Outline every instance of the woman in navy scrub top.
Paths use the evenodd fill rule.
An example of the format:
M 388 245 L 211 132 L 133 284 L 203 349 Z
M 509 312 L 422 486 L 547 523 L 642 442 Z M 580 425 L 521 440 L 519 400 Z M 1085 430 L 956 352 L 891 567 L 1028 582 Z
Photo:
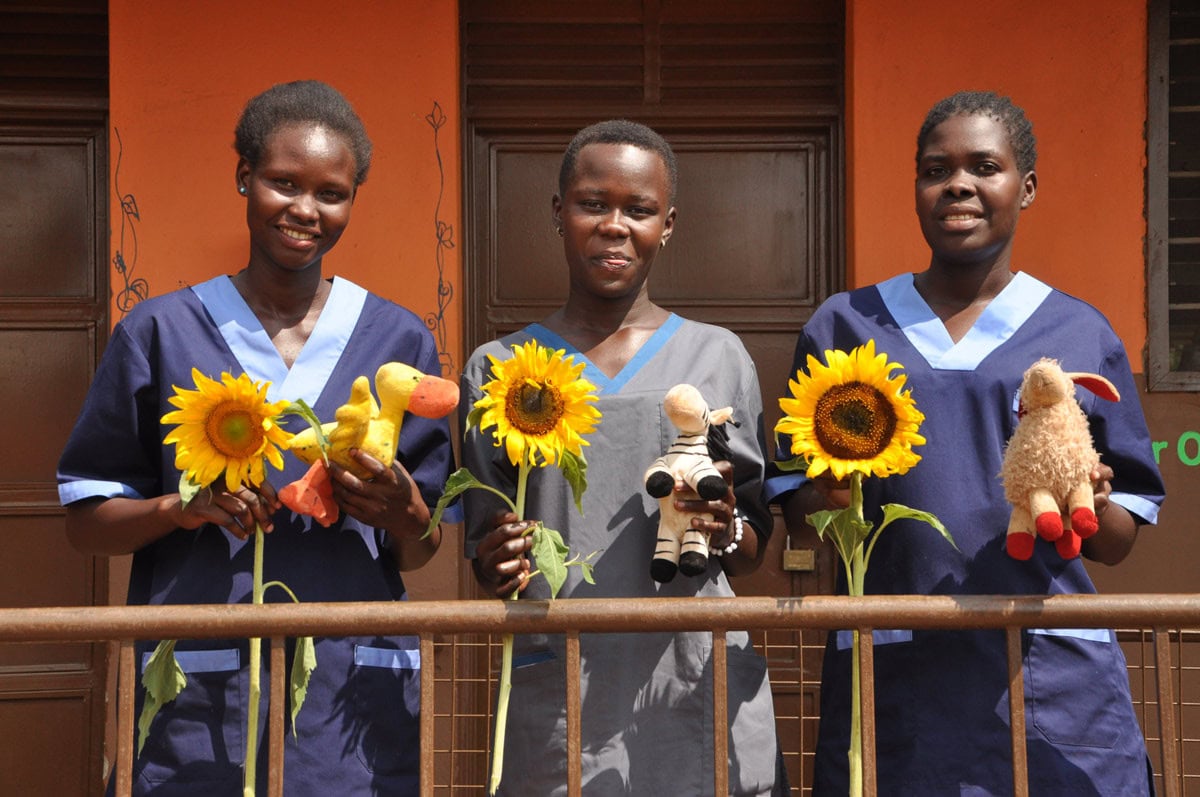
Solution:
M 998 476 L 1004 445 L 1017 423 L 1016 393 L 1024 371 L 1041 356 L 1059 359 L 1066 370 L 1100 373 L 1116 384 L 1123 399 L 1115 404 L 1078 391 L 1102 462 L 1094 476 L 1100 532 L 1084 542 L 1083 556 L 1113 566 L 1129 553 L 1140 527 L 1155 522 L 1164 491 L 1124 347 L 1098 310 L 1047 285 L 1009 261 L 1018 218 L 1034 201 L 1037 185 L 1033 131 L 1021 108 L 993 93 L 965 92 L 946 98 L 931 110 L 917 140 L 916 211 L 932 256 L 926 270 L 832 297 L 821 306 L 799 336 L 794 368 L 829 349 L 849 350 L 871 338 L 890 361 L 902 362 L 916 405 L 925 415 L 920 464 L 902 477 L 864 480 L 866 511 L 878 519 L 880 504 L 898 503 L 933 512 L 944 522 L 959 547 L 955 552 L 933 529 L 911 520 L 883 535 L 873 555 L 865 592 L 879 594 L 1064 594 L 1096 592 L 1081 559 L 1062 560 L 1051 543 L 1039 541 L 1030 561 L 1015 561 L 1004 550 L 1009 508 Z M 876 735 L 880 795 L 1012 795 L 1005 635 L 1002 631 L 890 631 L 875 632 Z M 1025 629 L 1023 640 L 1029 780 L 1032 795 L 1145 795 L 1152 789 L 1143 736 L 1132 709 L 1124 658 L 1114 634 L 1106 629 Z M 814 794 L 834 795 L 847 793 L 850 654 L 849 634 L 832 633 L 826 649 Z M 846 485 L 779 474 L 771 477 L 769 491 L 784 507 L 790 529 L 802 529 L 806 513 L 847 504 Z
M 407 417 L 392 468 L 360 452 L 357 460 L 374 475 L 363 481 L 335 465 L 333 475 L 341 519 L 328 529 L 280 507 L 273 486 L 227 493 L 215 487 L 183 508 L 177 489 L 180 475 L 160 423 L 175 385 L 192 388 L 192 366 L 214 379 L 225 371 L 271 382 L 270 401 L 305 399 L 322 419 L 332 419 L 358 374 L 372 377 L 383 362 L 400 361 L 437 375 L 441 373 L 434 339 L 418 316 L 343 279 L 322 274 L 322 257 L 338 242 L 370 164 L 371 145 L 361 122 L 345 98 L 326 83 L 303 81 L 275 86 L 249 101 L 237 126 L 235 188 L 245 202 L 250 251 L 244 269 L 140 303 L 115 329 L 59 466 L 60 499 L 67 509 L 67 533 L 78 550 L 101 555 L 133 554 L 128 600 L 132 604 L 244 603 L 250 600 L 254 524 L 266 528 L 264 580 L 283 580 L 302 601 L 394 601 L 406 598 L 400 572 L 422 566 L 438 549 L 440 533 L 421 539 L 452 462 L 447 421 Z M 286 734 L 285 794 L 328 795 L 333 782 L 339 795 L 416 795 L 418 788 L 419 649 L 415 638 L 318 638 L 317 660 L 294 734 Z M 247 687 L 246 640 L 184 640 L 175 655 L 188 676 L 188 687 L 155 717 L 144 749 L 135 762 L 136 795 L 240 795 Z M 308 466 L 285 454 L 285 470 L 268 476 L 280 486 L 301 476 Z M 259 774 L 265 782 L 267 746 L 260 744 Z M 142 665 L 156 641 L 138 644 Z M 270 590 L 266 600 L 290 600 L 282 591 Z

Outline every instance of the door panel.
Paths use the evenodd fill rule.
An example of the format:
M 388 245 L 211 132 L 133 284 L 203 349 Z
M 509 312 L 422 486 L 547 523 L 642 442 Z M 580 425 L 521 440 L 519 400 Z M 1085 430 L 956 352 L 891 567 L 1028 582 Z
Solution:
M 56 463 L 83 401 L 98 355 L 98 342 L 106 338 L 104 278 L 107 262 L 104 230 L 105 136 L 103 119 L 48 122 L 33 113 L 26 124 L 11 120 L 0 126 L 0 177 L 6 185 L 23 187 L 0 202 L 0 262 L 5 276 L 0 291 L 0 374 L 0 416 L 20 421 L 5 425 L 6 457 L 0 459 L 0 539 L 6 552 L 0 567 L 0 605 L 11 607 L 72 606 L 106 603 L 106 561 L 77 553 L 66 541 L 56 485 Z M 105 660 L 103 644 L 0 645 L 0 732 L 20 764 L 9 767 L 0 762 L 0 794 L 97 794 L 101 786 L 104 722 Z
M 65 797 L 98 793 L 86 759 L 76 753 L 88 748 L 92 701 L 90 690 L 86 688 L 73 690 L 33 689 L 26 693 L 6 694 L 0 707 L 0 737 L 6 741 L 0 748 L 0 786 L 7 795 L 50 795 Z
M 21 191 L 0 192 L 0 215 L 4 245 L 0 249 L 0 273 L 5 274 L 0 286 L 0 297 L 66 297 L 86 298 L 93 291 L 94 275 L 81 268 L 53 268 L 48 266 L 61 264 L 64 253 L 86 251 L 96 237 L 89 166 L 94 157 L 87 138 L 61 138 L 51 141 L 35 138 L 25 141 L 12 136 L 0 148 L 0 171 L 8 185 L 20 185 Z
M 4 417 L 4 456 L 0 463 L 0 607 L 81 606 L 107 603 L 107 561 L 79 554 L 67 543 L 55 477 L 57 460 L 80 408 L 108 331 L 107 316 L 107 16 L 105 0 L 73 0 L 68 3 L 33 0 L 0 6 L 0 55 L 6 77 L 0 84 L 0 180 L 7 189 L 0 196 L 0 375 L 0 417 Z M 0 795 L 98 795 L 103 793 L 106 686 L 106 645 L 72 644 L 0 645 Z

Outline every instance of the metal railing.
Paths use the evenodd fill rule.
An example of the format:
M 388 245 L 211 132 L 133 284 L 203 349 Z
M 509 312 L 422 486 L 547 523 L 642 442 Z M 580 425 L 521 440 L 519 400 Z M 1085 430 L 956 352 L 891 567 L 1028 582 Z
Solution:
M 861 641 L 864 762 L 864 784 L 868 795 L 875 792 L 873 657 L 872 630 L 890 628 L 927 629 L 1003 629 L 1007 636 L 1013 778 L 1017 797 L 1028 795 L 1021 632 L 1022 628 L 1144 628 L 1153 630 L 1163 784 L 1166 797 L 1180 797 L 1180 754 L 1171 671 L 1169 630 L 1200 628 L 1200 595 L 1140 595 L 984 596 L 825 596 L 779 599 L 759 597 L 733 598 L 583 599 L 556 601 L 431 601 L 425 602 L 0 609 L 0 642 L 115 642 L 119 643 L 117 728 L 116 795 L 130 795 L 133 758 L 134 701 L 137 685 L 134 642 L 143 639 L 264 638 L 272 640 L 270 660 L 268 796 L 282 796 L 285 638 L 303 636 L 418 635 L 422 661 L 434 661 L 434 635 L 474 633 L 562 633 L 566 639 L 568 795 L 580 795 L 580 634 L 639 631 L 710 631 L 713 635 L 714 725 L 714 794 L 728 794 L 726 631 L 857 628 Z M 434 677 L 425 677 L 421 687 L 421 796 L 434 794 Z

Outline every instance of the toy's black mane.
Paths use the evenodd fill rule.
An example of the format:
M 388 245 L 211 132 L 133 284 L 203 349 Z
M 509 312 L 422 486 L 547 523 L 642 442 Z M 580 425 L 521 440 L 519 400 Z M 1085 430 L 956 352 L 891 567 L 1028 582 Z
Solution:
M 714 461 L 732 461 L 732 451 L 729 441 L 729 433 L 724 425 L 710 425 L 707 434 L 707 444 L 709 457 Z M 738 425 L 731 420 L 725 423 Z

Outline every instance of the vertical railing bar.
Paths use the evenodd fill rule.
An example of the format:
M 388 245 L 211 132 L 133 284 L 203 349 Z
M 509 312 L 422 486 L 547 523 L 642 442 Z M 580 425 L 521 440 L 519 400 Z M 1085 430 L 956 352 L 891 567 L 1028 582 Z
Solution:
M 728 735 L 728 686 L 726 633 L 724 629 L 714 629 L 712 633 L 713 667 L 713 749 L 714 771 L 714 795 L 729 795 L 728 782 L 729 778 Z
M 422 632 L 419 637 L 420 671 L 421 675 L 420 688 L 420 721 L 419 736 L 420 740 L 419 793 L 422 797 L 433 797 L 435 776 L 435 750 L 436 744 L 435 727 L 436 676 L 434 639 L 431 632 Z
M 1165 797 L 1180 797 L 1180 785 L 1177 729 L 1176 724 L 1174 691 L 1171 678 L 1171 658 L 1169 629 L 1156 625 L 1153 629 L 1155 649 L 1155 661 L 1161 754 Z
M 270 638 L 268 725 L 269 730 L 268 743 L 268 775 L 267 792 L 270 797 L 283 797 L 284 744 L 285 734 L 284 721 L 287 677 L 286 672 L 286 640 L 282 637 Z
M 579 632 L 572 632 L 566 635 L 566 698 L 567 748 L 567 792 L 570 797 L 580 797 L 582 786 L 582 753 L 581 734 L 582 730 L 581 711 L 581 661 Z
M 115 797 L 130 797 L 132 790 L 132 778 L 134 742 L 137 730 L 134 721 L 134 704 L 137 687 L 136 682 L 135 649 L 134 640 L 120 640 L 118 659 L 117 760 L 115 778 Z
M 875 722 L 873 628 L 859 629 L 860 702 L 862 723 L 862 758 L 864 794 L 872 796 L 877 794 L 877 768 L 875 738 Z
M 1006 639 L 1009 691 L 1010 732 L 1014 797 L 1028 797 L 1029 792 L 1027 751 L 1022 641 L 1023 637 L 1021 626 L 1009 626 L 1005 628 Z

